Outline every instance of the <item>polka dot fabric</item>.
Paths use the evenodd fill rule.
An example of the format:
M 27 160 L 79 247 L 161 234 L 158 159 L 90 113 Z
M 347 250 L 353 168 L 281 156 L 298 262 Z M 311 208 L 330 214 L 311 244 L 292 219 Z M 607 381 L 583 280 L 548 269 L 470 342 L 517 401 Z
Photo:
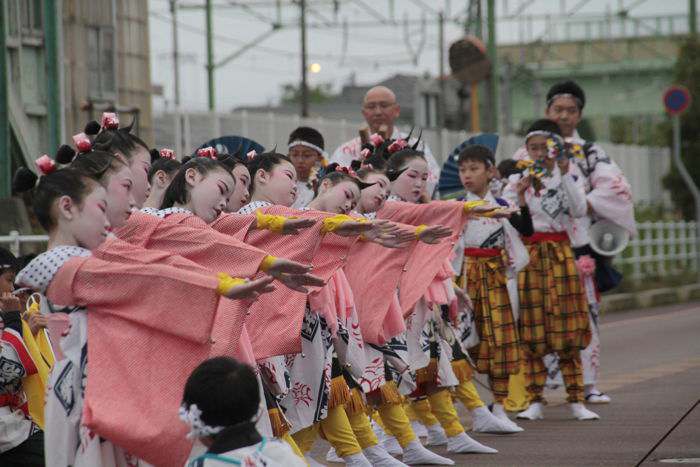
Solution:
M 17 276 L 15 282 L 20 287 L 28 287 L 35 291 L 43 294 L 46 290 L 56 274 L 66 261 L 73 257 L 86 257 L 91 255 L 90 250 L 75 246 L 59 246 L 41 254 L 31 261 Z

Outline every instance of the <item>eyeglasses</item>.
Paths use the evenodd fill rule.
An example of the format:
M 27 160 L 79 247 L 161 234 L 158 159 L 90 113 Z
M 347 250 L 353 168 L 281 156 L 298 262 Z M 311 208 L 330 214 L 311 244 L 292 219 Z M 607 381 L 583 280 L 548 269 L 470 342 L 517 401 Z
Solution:
M 374 110 L 378 108 L 382 110 L 386 110 L 390 108 L 395 105 L 395 102 L 369 102 L 371 103 L 367 103 L 363 104 L 363 108 L 367 110 Z

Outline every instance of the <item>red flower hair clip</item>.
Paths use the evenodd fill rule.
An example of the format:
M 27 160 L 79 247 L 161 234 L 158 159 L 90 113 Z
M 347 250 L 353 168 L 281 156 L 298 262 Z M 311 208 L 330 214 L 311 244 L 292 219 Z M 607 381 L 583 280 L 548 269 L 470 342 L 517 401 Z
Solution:
M 408 142 L 406 140 L 402 139 L 397 139 L 388 146 L 387 151 L 392 154 L 401 150 L 407 147 L 408 146 Z
M 175 154 L 173 150 L 168 148 L 164 148 L 160 149 L 159 154 L 160 158 L 169 159 L 175 159 Z
M 384 142 L 384 138 L 379 134 L 377 133 L 373 133 L 370 137 L 370 143 L 376 148 L 378 148 Z
M 203 157 L 215 160 L 217 159 L 217 153 L 216 149 L 210 146 L 211 147 L 200 148 L 202 149 L 197 150 L 197 157 Z
M 80 133 L 73 136 L 72 139 L 75 146 L 79 153 L 86 153 L 92 150 L 92 144 L 88 136 L 84 133 Z
M 101 127 L 105 129 L 118 129 L 119 125 L 119 119 L 116 113 L 110 112 L 103 112 L 101 119 Z
M 351 168 L 343 166 L 337 166 L 335 169 L 336 172 L 340 172 L 345 174 L 354 178 L 357 178 L 357 175 L 355 171 Z
M 35 165 L 40 174 L 45 176 L 53 172 L 57 169 L 57 165 L 55 161 L 48 156 L 49 155 L 44 154 L 44 155 L 35 161 Z
M 365 148 L 360 151 L 360 157 L 362 160 L 366 160 L 368 158 L 372 155 L 372 152 L 367 148 Z
M 250 161 L 252 160 L 258 155 L 256 150 L 254 149 L 246 153 L 246 156 L 249 162 Z

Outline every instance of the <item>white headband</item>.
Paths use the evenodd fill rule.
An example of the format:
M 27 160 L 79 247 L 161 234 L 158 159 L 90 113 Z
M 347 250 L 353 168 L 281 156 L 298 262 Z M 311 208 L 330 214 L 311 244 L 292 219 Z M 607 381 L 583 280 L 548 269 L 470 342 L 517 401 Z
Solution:
M 547 105 L 548 107 L 553 103 L 555 99 L 563 97 L 574 99 L 580 111 L 583 108 L 583 104 L 582 100 L 578 97 L 570 93 L 560 93 L 554 95 L 547 101 Z
M 201 411 L 196 404 L 190 404 L 189 409 L 182 405 L 179 409 L 179 418 L 191 427 L 187 437 L 188 439 L 212 436 L 220 432 L 225 428 L 222 426 L 218 426 L 212 427 L 203 422 L 200 417 L 202 412 Z
M 321 154 L 324 158 L 326 156 L 326 152 L 320 147 L 309 142 L 302 140 L 295 140 L 288 144 L 288 149 L 290 149 L 295 146 L 301 145 L 315 150 Z
M 531 137 L 538 136 L 543 136 L 557 140 L 560 142 L 563 141 L 561 137 L 555 133 L 543 130 L 536 130 L 529 132 L 525 137 L 525 141 L 527 142 Z

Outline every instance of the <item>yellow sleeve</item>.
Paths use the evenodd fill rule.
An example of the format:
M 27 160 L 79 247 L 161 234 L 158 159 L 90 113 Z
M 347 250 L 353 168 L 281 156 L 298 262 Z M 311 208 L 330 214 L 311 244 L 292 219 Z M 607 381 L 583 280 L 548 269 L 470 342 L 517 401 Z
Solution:
M 288 218 L 280 215 L 276 215 L 264 214 L 261 210 L 257 210 L 255 214 L 256 214 L 257 223 L 256 225 L 257 229 L 262 230 L 268 230 L 279 233 L 283 231 L 285 222 Z
M 323 225 L 321 231 L 323 234 L 336 231 L 339 228 L 346 222 L 367 222 L 368 220 L 364 218 L 354 218 L 350 216 L 342 214 L 339 214 L 334 216 L 323 219 Z
M 229 275 L 225 273 L 218 273 L 217 276 L 219 283 L 217 288 L 217 292 L 221 295 L 225 295 L 233 288 L 237 286 L 242 285 L 248 282 L 246 279 L 238 278 L 234 278 Z
M 269 270 L 277 259 L 277 257 L 271 255 L 267 255 L 263 260 L 260 265 L 259 270 L 263 272 L 268 272 Z
M 484 200 L 476 200 L 474 201 L 470 201 L 464 202 L 464 210 L 467 214 L 468 213 L 476 207 L 479 206 L 485 205 L 487 202 Z

